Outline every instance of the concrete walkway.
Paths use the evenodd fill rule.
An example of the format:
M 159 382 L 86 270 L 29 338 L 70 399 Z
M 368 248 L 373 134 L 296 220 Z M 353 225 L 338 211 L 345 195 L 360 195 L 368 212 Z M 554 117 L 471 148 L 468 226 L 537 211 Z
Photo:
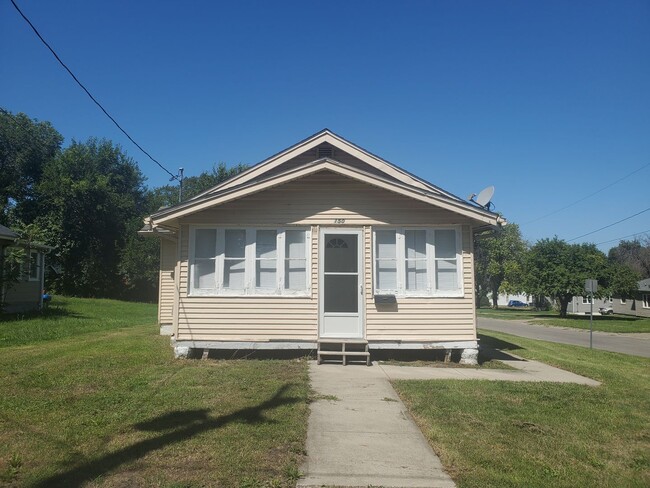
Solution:
M 533 339 L 555 342 L 585 347 L 589 348 L 589 331 L 585 330 L 551 326 L 546 326 L 511 320 L 502 320 L 479 317 L 477 325 L 479 329 L 491 330 Z M 613 333 L 594 331 L 593 336 L 593 347 L 596 349 L 645 357 L 650 357 L 650 334 L 646 333 Z
M 297 487 L 319 487 L 323 486 L 360 487 L 376 486 L 405 488 L 410 487 L 435 488 L 455 487 L 454 483 L 444 471 L 440 462 L 390 384 L 390 379 L 482 379 L 487 380 L 567 382 L 598 386 L 598 382 L 534 361 L 529 361 L 509 355 L 498 358 L 518 370 L 482 370 L 470 368 L 445 368 L 398 366 L 373 363 L 372 367 L 353 365 L 344 367 L 338 364 L 322 364 L 310 363 L 310 375 L 312 387 L 320 397 L 311 404 L 307 441 L 307 459 L 301 470 L 306 474 L 297 483 Z

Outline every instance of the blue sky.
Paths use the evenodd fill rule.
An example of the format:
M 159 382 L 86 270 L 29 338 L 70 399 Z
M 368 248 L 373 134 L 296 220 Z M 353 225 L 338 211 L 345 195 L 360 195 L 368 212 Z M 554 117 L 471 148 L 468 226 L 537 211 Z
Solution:
M 141 145 L 173 172 L 181 165 L 187 175 L 197 174 L 218 162 L 252 164 L 326 127 L 378 155 L 464 198 L 491 184 L 497 187 L 493 203 L 509 220 L 521 224 L 524 237 L 531 241 L 555 235 L 570 240 L 650 207 L 650 3 L 646 1 L 429 1 L 333 1 L 259 2 L 80 0 L 53 1 L 15 0 L 76 75 Z M 51 122 L 67 140 L 106 137 L 118 143 L 137 161 L 152 187 L 167 183 L 169 177 L 138 151 L 108 120 L 63 70 L 6 0 L 0 1 L 0 107 Z M 650 229 L 650 211 L 577 241 L 598 243 Z M 603 191 L 555 215 L 537 220 L 610 184 L 640 168 L 644 168 Z M 614 242 L 599 246 L 605 252 Z

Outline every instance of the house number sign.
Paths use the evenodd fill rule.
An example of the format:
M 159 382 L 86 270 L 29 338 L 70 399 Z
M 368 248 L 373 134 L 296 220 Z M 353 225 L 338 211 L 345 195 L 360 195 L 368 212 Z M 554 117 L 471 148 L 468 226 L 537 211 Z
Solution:
M 334 219 L 334 223 L 337 224 L 343 224 L 345 223 L 345 219 Z

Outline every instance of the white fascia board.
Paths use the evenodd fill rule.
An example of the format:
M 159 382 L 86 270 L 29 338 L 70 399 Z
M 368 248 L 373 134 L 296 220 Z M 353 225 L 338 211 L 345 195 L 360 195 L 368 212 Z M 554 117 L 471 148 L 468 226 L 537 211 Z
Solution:
M 354 169 L 326 159 L 314 164 L 309 164 L 297 169 L 244 188 L 235 189 L 230 192 L 205 199 L 199 202 L 192 202 L 185 207 L 155 219 L 154 227 L 175 219 L 241 198 L 309 175 L 323 170 L 327 170 L 390 191 L 451 211 L 472 219 L 492 225 L 497 225 L 499 219 L 493 214 L 489 214 L 485 211 L 481 211 L 442 196 L 429 194 L 417 189 L 413 189 L 391 182 L 382 179 L 370 174 L 360 172 Z
M 328 143 L 335 147 L 380 170 L 397 180 L 412 186 L 437 193 L 444 194 L 450 198 L 454 198 L 452 194 L 447 194 L 434 186 L 427 184 L 421 180 L 412 176 L 405 171 L 364 150 L 327 130 L 325 130 L 258 164 L 246 171 L 194 197 L 197 198 L 240 185 L 269 171 L 297 156 L 324 143 Z

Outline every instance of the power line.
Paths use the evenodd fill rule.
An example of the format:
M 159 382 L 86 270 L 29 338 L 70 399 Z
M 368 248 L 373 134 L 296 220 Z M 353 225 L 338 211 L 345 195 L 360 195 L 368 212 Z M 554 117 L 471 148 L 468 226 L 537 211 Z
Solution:
M 567 241 L 567 242 L 571 242 L 581 238 L 595 233 L 605 229 L 613 226 L 617 224 L 630 219 L 641 214 L 646 212 L 650 210 L 650 206 L 648 208 L 628 217 L 625 218 L 608 225 L 593 231 L 574 238 Z
M 133 144 L 164 171 L 170 175 L 172 179 L 178 179 L 178 175 L 175 175 L 168 170 L 148 152 L 133 139 L 94 97 L 90 92 L 79 80 L 75 75 L 61 59 L 54 50 L 47 42 L 32 23 L 16 4 L 14 0 L 10 0 L 13 6 L 30 27 L 45 46 L 46 46 L 56 59 L 90 98 L 113 123 Z
M 630 237 L 634 237 L 639 236 L 643 234 L 648 233 L 650 232 L 650 229 L 643 231 L 632 234 L 625 236 L 601 242 L 596 244 L 596 246 L 600 246 L 599 245 L 622 240 Z
M 626 175 L 603 187 L 576 201 L 572 203 L 554 211 L 532 220 L 520 224 L 520 226 L 527 225 L 538 221 L 561 212 L 562 211 L 567 209 L 578 204 L 587 199 L 605 190 L 626 179 L 644 169 L 650 166 L 650 163 L 648 163 L 643 166 Z

